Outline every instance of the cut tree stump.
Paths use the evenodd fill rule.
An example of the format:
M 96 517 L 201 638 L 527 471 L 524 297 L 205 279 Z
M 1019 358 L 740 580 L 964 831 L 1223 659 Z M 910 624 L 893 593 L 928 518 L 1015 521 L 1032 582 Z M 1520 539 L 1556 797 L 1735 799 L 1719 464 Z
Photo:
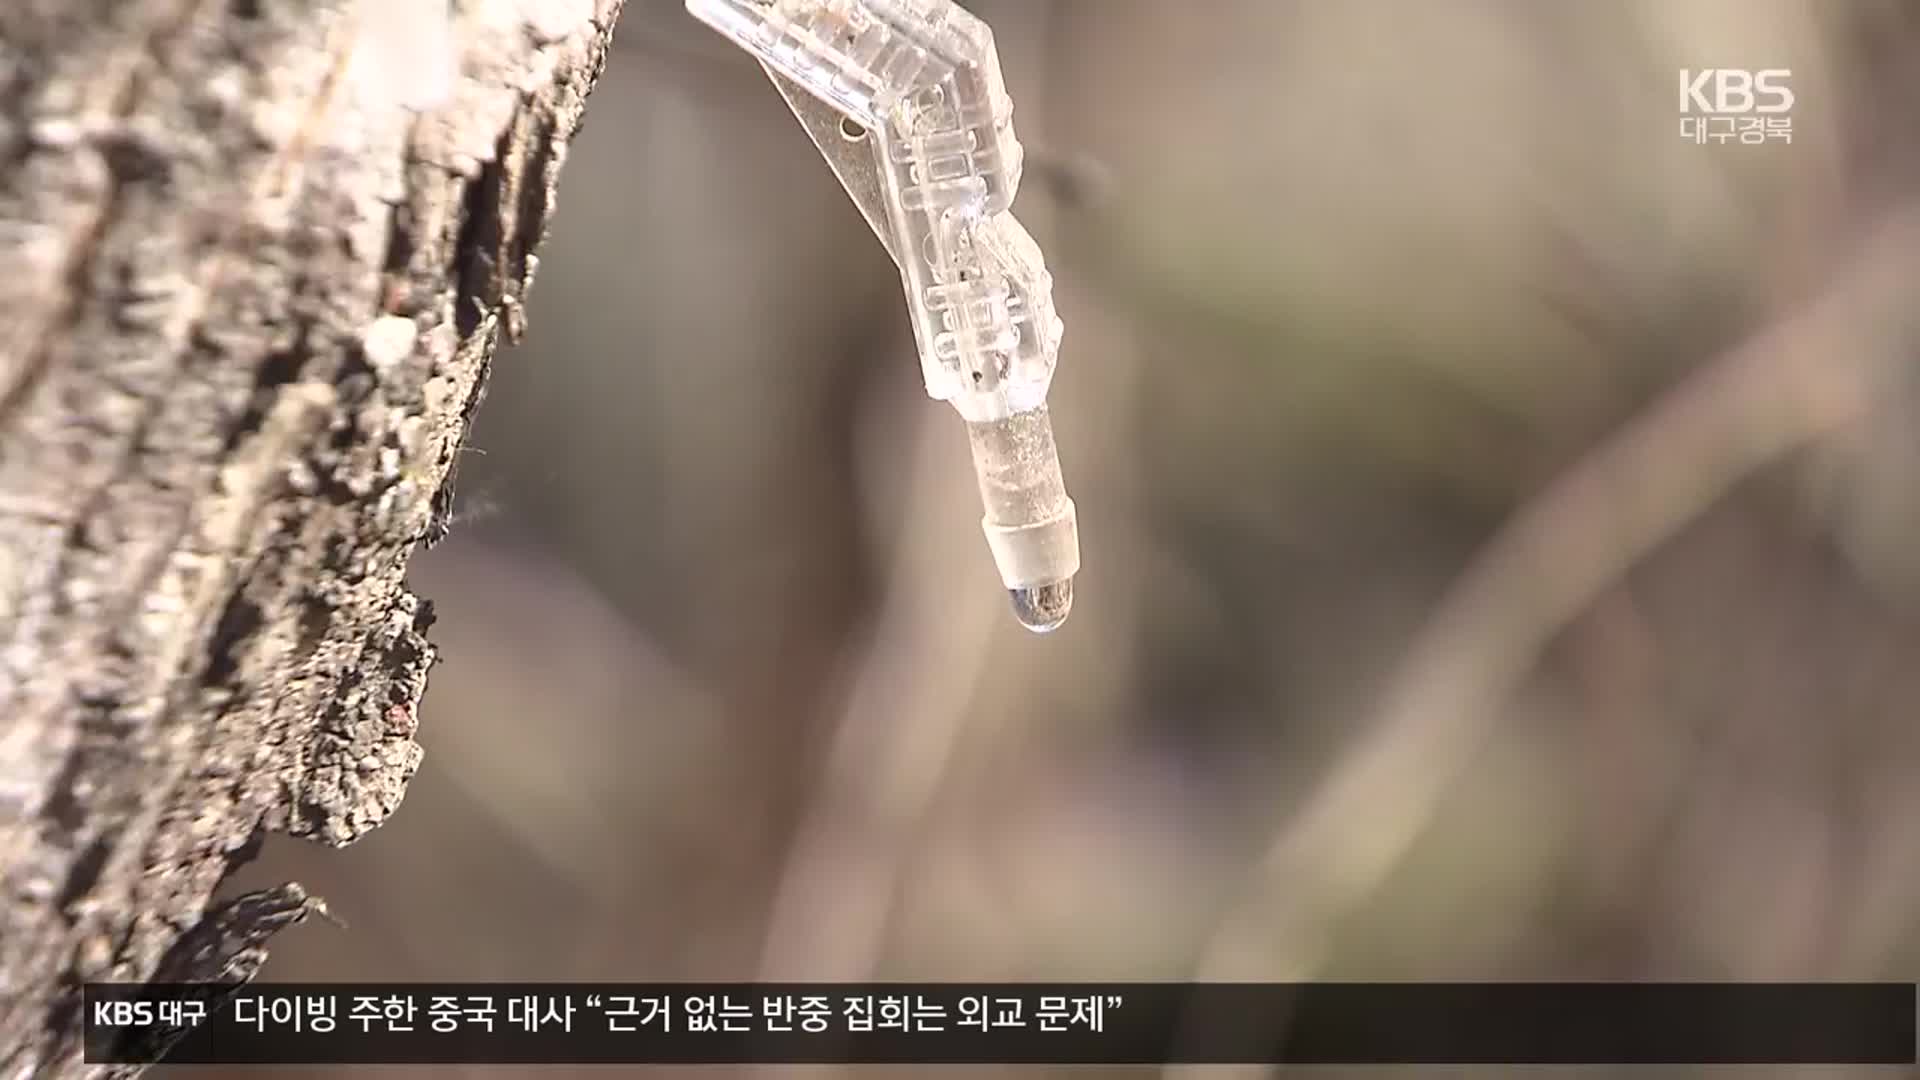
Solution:
M 0 1077 L 79 1074 L 78 987 L 83 980 L 246 980 L 261 964 L 266 936 L 317 907 L 296 884 L 214 905 L 213 893 L 270 828 L 340 846 L 376 827 L 395 807 L 420 759 L 416 710 L 436 655 L 425 636 L 432 609 L 402 583 L 410 554 L 444 534 L 457 459 L 500 335 L 516 338 L 566 150 L 607 53 L 621 0 L 452 0 L 397 0 L 14 0 L 0 5 L 0 878 Z

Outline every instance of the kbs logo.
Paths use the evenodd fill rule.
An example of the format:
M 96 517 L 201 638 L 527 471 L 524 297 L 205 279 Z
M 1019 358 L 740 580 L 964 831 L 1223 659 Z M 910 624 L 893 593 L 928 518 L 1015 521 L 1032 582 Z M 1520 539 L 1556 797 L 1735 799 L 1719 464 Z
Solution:
M 1683 116 L 1696 113 L 1709 115 L 1782 114 L 1789 112 L 1795 103 L 1795 96 L 1786 83 L 1792 72 L 1788 69 L 1767 69 L 1756 71 L 1740 69 L 1703 69 L 1696 71 L 1681 69 L 1679 75 L 1680 111 Z
M 153 1003 L 147 1001 L 106 1000 L 94 1002 L 93 1023 L 97 1026 L 127 1027 L 132 1026 L 150 1026 L 155 1023 L 157 1014 Z

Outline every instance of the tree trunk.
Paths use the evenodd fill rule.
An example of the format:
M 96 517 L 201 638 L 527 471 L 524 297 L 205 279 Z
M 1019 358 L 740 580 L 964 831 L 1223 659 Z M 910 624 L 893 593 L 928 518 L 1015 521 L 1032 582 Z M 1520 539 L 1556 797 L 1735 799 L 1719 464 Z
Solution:
M 0 7 L 0 874 L 0 1076 L 78 1073 L 78 986 L 84 980 L 243 980 L 259 967 L 267 935 L 317 907 L 295 884 L 214 906 L 212 894 L 270 828 L 342 845 L 382 823 L 417 765 L 416 711 L 433 659 L 430 606 L 402 584 L 410 553 L 444 531 L 457 458 L 500 334 L 516 337 L 565 151 L 605 57 L 621 0 L 454 0 L 451 28 L 445 0 L 11 0 Z

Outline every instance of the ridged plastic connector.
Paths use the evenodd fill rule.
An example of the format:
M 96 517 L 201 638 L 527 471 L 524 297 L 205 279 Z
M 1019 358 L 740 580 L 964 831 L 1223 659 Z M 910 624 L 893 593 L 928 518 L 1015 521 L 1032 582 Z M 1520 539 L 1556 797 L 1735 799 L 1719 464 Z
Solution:
M 1049 631 L 1065 620 L 1080 559 L 1074 507 L 1061 478 L 1046 402 L 1064 328 L 1052 305 L 1052 282 L 1037 244 L 1010 212 L 1024 161 L 991 32 L 984 22 L 949 0 L 687 0 L 688 10 L 760 60 L 899 265 L 928 395 L 952 404 L 967 423 L 985 510 L 982 527 L 1017 614 L 1030 629 Z M 806 94 L 859 127 L 848 134 L 822 122 L 799 97 Z M 849 155 L 864 142 L 865 163 Z

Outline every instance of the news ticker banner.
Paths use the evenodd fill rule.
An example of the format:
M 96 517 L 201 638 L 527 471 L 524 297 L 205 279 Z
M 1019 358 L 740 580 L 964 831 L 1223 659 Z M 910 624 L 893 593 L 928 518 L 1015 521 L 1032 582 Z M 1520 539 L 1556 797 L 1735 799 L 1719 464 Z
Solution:
M 1917 1028 L 1914 984 L 508 984 L 333 984 L 169 985 L 87 984 L 83 989 L 85 1061 L 97 1064 L 661 1064 L 1915 1064 Z

